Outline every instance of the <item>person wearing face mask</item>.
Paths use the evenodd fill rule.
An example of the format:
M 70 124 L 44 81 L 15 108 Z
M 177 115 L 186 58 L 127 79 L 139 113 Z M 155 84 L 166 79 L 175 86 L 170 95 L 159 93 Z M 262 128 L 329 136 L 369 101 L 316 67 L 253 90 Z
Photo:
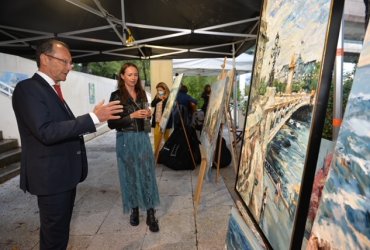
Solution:
M 163 111 L 166 105 L 168 97 L 170 93 L 168 86 L 163 82 L 159 82 L 156 86 L 157 93 L 151 103 L 151 107 L 154 107 L 154 111 L 152 117 L 152 126 L 154 129 L 154 143 L 155 155 L 157 155 L 160 145 L 162 137 L 162 133 L 161 133 L 159 124 L 162 116 Z M 169 138 L 170 132 L 170 130 L 172 126 L 172 118 L 170 117 L 167 123 L 166 129 L 163 135 L 165 142 Z

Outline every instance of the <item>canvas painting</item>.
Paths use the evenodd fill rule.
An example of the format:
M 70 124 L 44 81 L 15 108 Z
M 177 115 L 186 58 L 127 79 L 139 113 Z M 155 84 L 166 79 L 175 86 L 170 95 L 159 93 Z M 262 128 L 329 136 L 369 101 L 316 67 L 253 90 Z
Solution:
M 174 82 L 171 88 L 169 96 L 160 121 L 159 124 L 160 127 L 163 134 L 165 132 L 168 121 L 172 113 L 173 107 L 174 109 L 175 102 L 179 88 L 180 87 L 183 75 L 184 74 L 180 74 L 175 77 Z
M 207 160 L 207 169 L 209 169 L 212 164 L 218 134 L 221 122 L 222 115 L 224 110 L 226 89 L 230 78 L 228 76 L 224 79 L 216 82 L 211 85 L 211 93 L 207 110 L 206 114 L 204 118 L 204 122 L 203 127 L 200 138 L 201 144 L 203 148 L 206 155 L 205 157 Z
M 95 83 L 93 83 L 89 82 L 88 84 L 89 94 L 89 103 L 91 104 L 95 104 L 96 100 L 96 92 Z
M 262 10 L 248 107 L 243 141 L 237 177 L 236 190 L 273 249 L 289 249 L 295 220 L 307 154 L 309 140 L 316 108 L 316 102 L 323 101 L 317 100 L 321 79 L 328 28 L 331 21 L 332 0 L 310 0 L 286 1 L 264 1 Z M 316 163 L 311 170 L 315 170 Z M 335 52 L 335 46 L 331 51 Z
M 226 239 L 226 250 L 254 250 L 265 249 L 257 239 L 253 232 L 249 228 L 242 217 L 234 206 L 231 211 L 228 228 Z
M 326 182 L 327 178 L 330 168 L 333 156 L 335 143 L 333 141 L 322 139 L 320 146 L 320 150 L 317 162 L 316 170 L 315 175 L 309 207 L 309 211 L 306 223 L 305 236 L 303 244 L 305 245 L 309 238 L 315 217 L 316 217 L 317 212 L 322 195 L 323 189 Z
M 352 87 L 339 133 L 332 163 L 328 178 L 323 191 L 322 199 L 319 206 L 319 210 L 316 217 L 307 249 L 370 249 L 370 132 L 370 89 L 369 85 L 370 73 L 370 29 L 368 28 L 365 37 L 362 51 L 358 63 Z
M 2 92 L 6 94 L 12 94 L 12 91 L 15 87 L 17 83 L 29 77 L 27 74 L 12 72 L 0 72 L 0 92 Z

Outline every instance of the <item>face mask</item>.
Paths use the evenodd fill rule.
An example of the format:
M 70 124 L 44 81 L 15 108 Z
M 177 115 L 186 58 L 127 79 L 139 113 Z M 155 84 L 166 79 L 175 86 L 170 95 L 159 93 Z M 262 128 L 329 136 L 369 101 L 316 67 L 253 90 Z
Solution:
M 158 91 L 158 95 L 161 96 L 165 95 L 164 94 L 164 91 Z

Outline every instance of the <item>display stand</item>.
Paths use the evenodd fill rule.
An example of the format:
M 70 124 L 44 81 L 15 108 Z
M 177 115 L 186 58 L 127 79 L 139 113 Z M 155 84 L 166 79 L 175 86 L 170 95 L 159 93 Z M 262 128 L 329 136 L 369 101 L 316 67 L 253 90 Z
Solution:
M 216 182 L 217 184 L 220 174 L 220 163 L 221 159 L 222 145 L 222 135 L 223 127 L 223 123 L 221 123 L 218 135 L 219 141 L 218 139 L 218 144 L 217 161 L 213 163 L 216 165 L 217 172 L 216 170 Z
M 189 141 L 189 140 L 186 129 L 182 116 L 180 110 L 178 103 L 176 101 L 176 105 L 177 111 L 178 111 L 180 115 L 179 116 L 182 128 L 183 128 L 184 133 L 189 150 L 193 164 L 194 164 L 194 169 L 195 169 L 197 165 L 196 164 L 193 153 L 190 142 Z
M 202 144 L 201 146 L 200 144 L 201 160 L 200 168 L 199 170 L 197 183 L 197 187 L 195 191 L 194 200 L 194 208 L 195 214 L 197 213 L 197 209 L 200 201 L 200 197 L 202 188 L 203 182 L 205 175 L 207 167 L 207 160 L 205 151 Z
M 201 163 L 199 172 L 198 176 L 197 187 L 195 193 L 194 199 L 195 213 L 200 201 L 200 197 L 204 178 L 207 168 L 208 164 L 207 159 L 203 145 L 201 145 Z M 224 111 L 222 113 L 224 118 L 220 118 L 224 121 L 220 125 L 218 136 L 222 136 L 223 129 L 223 125 L 226 119 L 226 125 L 230 135 L 230 129 L 231 125 L 227 122 L 232 120 L 231 115 L 230 118 L 227 112 L 226 113 L 227 108 L 226 108 L 229 104 L 229 99 L 231 92 L 231 87 L 233 82 L 234 76 L 234 70 L 232 70 L 230 74 L 230 83 L 229 87 L 227 91 L 227 97 Z M 222 139 L 219 139 L 219 145 L 218 157 L 216 165 L 217 167 L 216 181 L 217 183 L 220 173 L 220 163 L 221 151 Z M 218 77 L 218 80 L 222 80 L 226 78 L 227 74 L 225 68 L 226 57 L 222 66 L 222 70 Z M 234 169 L 236 169 L 235 156 L 234 147 L 232 144 L 232 157 L 233 161 Z
M 154 154 L 155 158 L 155 162 L 158 162 L 158 158 L 160 150 L 163 147 L 161 147 L 163 136 L 163 134 L 161 130 L 160 130 L 158 145 L 155 145 L 155 152 Z

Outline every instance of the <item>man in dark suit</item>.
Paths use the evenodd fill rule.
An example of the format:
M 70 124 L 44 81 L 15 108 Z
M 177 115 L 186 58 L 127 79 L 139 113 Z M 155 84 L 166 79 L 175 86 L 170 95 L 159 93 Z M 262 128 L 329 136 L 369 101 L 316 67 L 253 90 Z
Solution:
M 39 70 L 29 79 L 22 81 L 17 84 L 13 93 L 13 107 L 16 117 L 21 140 L 22 154 L 21 161 L 20 184 L 21 189 L 37 196 L 40 215 L 40 249 L 66 249 L 68 244 L 70 223 L 75 199 L 77 184 L 85 179 L 87 175 L 87 162 L 83 134 L 96 132 L 95 124 L 111 119 L 119 119 L 115 114 L 122 112 L 122 106 L 116 101 L 104 105 L 103 101 L 98 104 L 91 113 L 75 117 L 56 88 L 60 81 L 65 81 L 68 73 L 73 67 L 71 54 L 67 45 L 60 41 L 52 39 L 44 42 L 37 48 L 36 59 Z

